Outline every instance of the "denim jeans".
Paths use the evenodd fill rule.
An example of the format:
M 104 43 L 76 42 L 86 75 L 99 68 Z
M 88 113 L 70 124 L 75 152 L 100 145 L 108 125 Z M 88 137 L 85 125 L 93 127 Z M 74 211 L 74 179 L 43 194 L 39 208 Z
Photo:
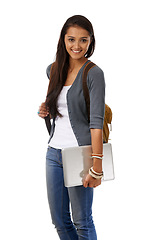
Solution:
M 93 188 L 88 187 L 87 189 L 82 186 L 70 187 L 68 188 L 64 186 L 63 171 L 61 151 L 62 150 L 49 147 L 47 151 L 46 158 L 46 175 L 47 189 L 48 199 L 52 221 L 53 225 L 54 224 L 60 239 L 63 240 L 97 240 L 95 228 L 92 217 Z M 70 207 L 71 205 L 72 219 L 70 213 Z

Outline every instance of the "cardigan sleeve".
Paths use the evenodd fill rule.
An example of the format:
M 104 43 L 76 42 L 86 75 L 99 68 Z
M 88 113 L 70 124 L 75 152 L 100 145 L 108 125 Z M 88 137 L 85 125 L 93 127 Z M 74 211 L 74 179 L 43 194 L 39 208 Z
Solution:
M 46 73 L 49 80 L 50 77 L 50 71 L 52 64 L 50 64 L 46 69 Z
M 90 128 L 103 129 L 104 116 L 105 110 L 105 83 L 104 74 L 102 70 L 97 66 L 95 66 L 89 71 L 88 76 L 88 81 L 90 100 L 90 124 L 89 126 Z

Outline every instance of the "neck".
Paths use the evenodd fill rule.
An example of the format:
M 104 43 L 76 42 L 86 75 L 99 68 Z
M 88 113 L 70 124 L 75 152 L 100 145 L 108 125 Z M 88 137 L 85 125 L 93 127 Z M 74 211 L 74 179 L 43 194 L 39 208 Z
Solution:
M 79 59 L 77 60 L 70 58 L 69 61 L 69 67 L 70 71 L 74 71 L 72 70 L 77 69 L 81 67 L 88 59 L 84 57 L 84 58 Z

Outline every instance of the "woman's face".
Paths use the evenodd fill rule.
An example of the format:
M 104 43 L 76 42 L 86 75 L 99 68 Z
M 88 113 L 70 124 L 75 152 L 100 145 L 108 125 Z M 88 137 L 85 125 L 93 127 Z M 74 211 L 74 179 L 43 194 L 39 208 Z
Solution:
M 85 58 L 84 56 L 88 50 L 89 47 L 91 42 L 91 39 L 89 34 L 88 31 L 78 26 L 73 26 L 68 29 L 64 39 L 65 43 L 66 49 L 69 55 L 72 59 L 77 60 L 84 58 Z

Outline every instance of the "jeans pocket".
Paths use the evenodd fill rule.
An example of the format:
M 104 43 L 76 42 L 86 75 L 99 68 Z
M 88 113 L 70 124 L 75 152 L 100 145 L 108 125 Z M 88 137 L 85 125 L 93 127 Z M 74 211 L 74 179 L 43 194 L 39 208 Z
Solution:
M 49 161 L 54 161 L 62 165 L 62 156 L 60 150 L 58 149 L 53 148 L 49 146 L 47 149 L 46 160 Z

